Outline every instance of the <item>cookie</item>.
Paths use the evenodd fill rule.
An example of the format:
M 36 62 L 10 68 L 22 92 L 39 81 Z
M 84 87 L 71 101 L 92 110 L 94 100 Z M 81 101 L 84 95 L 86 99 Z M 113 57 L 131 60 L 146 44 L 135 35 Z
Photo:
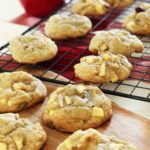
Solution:
M 150 3 L 149 3 L 143 2 L 145 3 L 140 3 L 138 8 L 136 8 L 136 11 L 138 11 L 138 9 L 142 9 L 146 10 L 150 9 Z
M 88 16 L 97 16 L 106 14 L 109 10 L 109 4 L 103 0 L 78 0 L 74 2 L 72 6 L 72 12 L 75 13 Z
M 31 75 L 25 72 L 21 71 L 15 71 L 17 72 L 9 73 L 1 73 L 0 76 L 0 113 L 11 112 L 17 112 L 25 109 L 36 104 L 37 103 L 44 100 L 47 94 L 47 92 L 46 88 L 42 82 Z
M 80 63 L 75 65 L 74 67 L 75 71 L 75 75 L 81 79 L 85 81 L 96 83 L 100 83 L 115 82 L 122 80 L 125 80 L 130 74 L 132 67 L 131 63 L 129 62 L 125 56 L 121 55 L 120 54 L 116 55 L 109 53 L 107 54 L 103 54 L 99 56 L 94 56 L 92 55 L 84 57 L 80 59 Z
M 99 31 L 92 39 L 90 43 L 89 50 L 90 51 L 93 53 L 100 54 L 98 55 L 105 53 L 110 52 L 114 54 L 121 54 L 127 56 L 131 56 L 131 54 L 135 52 L 139 53 L 143 51 L 144 50 L 144 46 L 140 39 L 138 39 L 135 35 L 131 35 L 128 31 L 117 29 L 113 29 L 115 30 L 103 31 Z
M 18 114 L 8 113 L 5 114 L 0 114 L 0 150 L 40 150 L 40 149 L 45 142 L 46 140 L 46 134 L 42 126 L 38 123 L 33 123 L 31 122 L 27 119 L 20 118 L 20 117 Z
M 133 2 L 133 0 L 105 0 L 112 6 L 118 8 L 123 8 L 128 6 L 132 4 Z
M 150 29 L 149 31 L 150 27 L 150 3 L 148 4 L 149 3 L 145 3 L 141 4 L 138 8 L 135 9 L 135 13 L 130 15 L 125 18 L 123 25 L 123 27 L 129 31 L 134 34 L 141 35 L 149 35 L 150 33 Z
M 71 84 L 64 87 L 57 88 L 49 97 L 48 103 L 43 115 L 43 121 L 50 127 L 54 127 L 59 130 L 65 132 L 73 132 L 79 129 L 95 128 L 101 125 L 112 116 L 112 108 L 110 99 L 105 96 L 99 88 L 95 86 L 79 84 L 80 85 L 71 85 Z
M 75 14 L 71 15 L 69 15 L 64 13 L 62 14 L 58 14 L 51 16 L 47 22 L 46 21 L 45 28 L 45 34 L 49 37 L 53 39 L 60 40 L 62 40 L 70 38 L 75 38 L 79 37 L 84 36 L 90 31 L 92 27 L 92 23 L 91 22 L 87 17 Z
M 53 41 L 45 36 L 39 33 L 40 34 L 30 35 L 23 35 L 15 38 L 11 41 L 10 42 L 10 48 L 12 55 L 13 59 L 20 63 L 27 64 L 34 64 L 45 61 L 49 60 L 56 56 L 57 52 L 57 47 Z
M 110 136 L 103 134 L 102 134 L 96 130 L 92 129 L 89 129 L 84 131 L 80 130 L 79 130 L 75 132 L 71 135 L 64 141 L 58 146 L 56 150 L 137 150 L 135 146 L 132 144 L 128 142 L 120 140 L 120 139 L 114 136 Z

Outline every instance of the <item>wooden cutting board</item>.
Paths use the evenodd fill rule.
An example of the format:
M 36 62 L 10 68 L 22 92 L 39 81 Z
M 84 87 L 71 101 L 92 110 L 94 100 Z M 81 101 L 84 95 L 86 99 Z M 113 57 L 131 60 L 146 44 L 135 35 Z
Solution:
M 123 140 L 129 141 L 136 145 L 138 150 L 150 150 L 150 120 L 148 120 L 124 109 L 115 104 L 113 104 L 113 115 L 112 119 L 105 123 L 102 127 L 101 127 L 97 129 L 103 133 L 106 133 L 110 135 L 115 135 L 122 139 Z M 46 104 L 46 99 L 45 102 L 37 105 L 31 108 L 24 111 L 20 112 L 21 117 L 26 117 L 35 122 L 39 121 L 42 124 L 46 131 L 48 136 L 45 144 L 42 149 L 43 150 L 55 150 L 59 143 L 61 142 L 71 134 L 60 132 L 54 129 L 51 129 L 45 126 L 42 121 L 41 117 L 42 117 L 43 110 Z M 48 90 L 48 93 L 50 93 L 60 85 L 45 82 L 45 84 Z

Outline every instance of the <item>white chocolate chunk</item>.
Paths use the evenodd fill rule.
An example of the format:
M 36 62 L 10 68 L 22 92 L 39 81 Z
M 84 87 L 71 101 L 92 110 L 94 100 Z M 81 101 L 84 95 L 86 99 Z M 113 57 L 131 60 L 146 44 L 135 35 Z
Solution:
M 103 14 L 103 6 L 101 5 L 96 5 L 96 11 L 101 14 L 102 12 Z
M 86 88 L 84 86 L 80 85 L 79 86 L 78 85 L 76 89 L 79 94 L 82 94 Z
M 104 112 L 102 108 L 94 107 L 93 106 L 92 112 L 92 116 L 95 117 L 104 117 Z
M 64 106 L 63 101 L 64 100 L 59 100 L 59 104 L 61 108 L 62 107 Z
M 134 25 L 136 24 L 132 21 L 133 22 L 129 22 L 127 25 L 127 29 L 128 28 L 132 30 Z
M 64 106 L 64 102 L 62 101 L 64 101 L 64 97 L 60 94 L 58 95 L 58 99 L 60 107 L 63 107 Z
M 99 48 L 103 51 L 104 51 L 108 48 L 106 44 L 104 44 Z
M 25 90 L 26 88 L 25 84 L 21 83 L 16 83 L 13 85 L 13 89 L 16 90 Z
M 4 99 L 0 99 L 0 103 L 5 105 L 6 103 L 7 105 L 7 100 L 3 98 Z
M 106 73 L 106 64 L 104 62 L 100 67 L 99 74 L 102 78 L 103 75 L 104 77 Z
M 53 100 L 57 99 L 57 94 L 54 93 L 50 95 L 50 99 Z M 48 103 L 49 105 L 49 102 Z
M 111 72 L 111 81 L 114 82 L 118 81 L 118 77 L 115 72 Z
M 0 150 L 7 150 L 7 145 L 5 143 L 1 142 L 0 143 Z
M 69 96 L 65 96 L 65 101 L 67 105 L 70 105 L 72 102 L 70 97 Z
M 18 150 L 22 150 L 23 146 L 23 139 L 22 138 L 18 136 L 14 136 L 13 138 L 17 147 Z
M 104 60 L 107 61 L 111 60 L 111 56 L 108 54 L 104 54 L 103 57 Z
M 93 57 L 90 58 L 89 56 L 87 59 L 86 57 L 86 62 L 89 63 L 93 63 L 93 59 L 94 61 Z

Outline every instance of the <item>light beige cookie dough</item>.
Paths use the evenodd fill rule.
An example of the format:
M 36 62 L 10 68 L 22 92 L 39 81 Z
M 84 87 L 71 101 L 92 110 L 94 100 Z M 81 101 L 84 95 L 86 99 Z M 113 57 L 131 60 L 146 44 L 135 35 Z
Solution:
M 57 47 L 53 41 L 49 38 L 39 33 L 40 34 L 28 35 L 23 35 L 15 38 L 11 41 L 10 42 L 10 48 L 12 55 L 13 59 L 20 63 L 27 64 L 34 64 L 45 61 L 49 60 L 56 56 L 57 52 Z
M 103 31 L 99 31 L 92 39 L 90 43 L 89 50 L 90 51 L 93 53 L 100 54 L 98 55 L 105 53 L 110 52 L 114 54 L 121 54 L 127 56 L 131 56 L 132 53 L 136 52 L 138 53 L 143 51 L 144 50 L 144 46 L 140 39 L 138 39 L 135 35 L 131 35 L 128 31 L 117 29 L 113 29 L 115 30 Z
M 106 1 L 102 0 L 78 0 L 74 2 L 72 6 L 72 12 L 75 13 L 88 16 L 94 16 L 103 15 L 107 13 L 109 9 L 109 5 Z
M 49 37 L 53 39 L 62 40 L 70 38 L 75 38 L 79 37 L 84 36 L 91 30 L 92 26 L 92 24 L 90 20 L 85 16 L 77 15 L 78 14 L 69 15 L 64 13 L 62 14 L 58 14 L 51 16 L 47 22 L 46 21 L 45 28 L 45 34 Z
M 15 71 L 17 72 L 9 73 L 1 73 L 0 76 L 0 113 L 9 112 L 17 112 L 25 109 L 36 104 L 37 103 L 44 100 L 47 94 L 47 92 L 46 88 L 42 82 L 31 75 L 25 72 L 21 71 Z
M 132 144 L 128 142 L 120 140 L 120 139 L 114 136 L 110 136 L 103 134 L 102 134 L 98 131 L 93 129 L 89 129 L 84 131 L 80 130 L 79 130 L 75 132 L 71 135 L 58 146 L 56 150 L 137 150 L 135 146 Z
M 143 3 L 141 4 L 140 4 L 138 8 L 135 9 L 135 13 L 130 15 L 125 18 L 123 25 L 123 27 L 131 32 L 131 33 L 141 35 L 149 35 L 150 33 L 150 3 Z
M 150 3 L 142 2 L 144 3 L 140 3 L 139 6 L 139 8 L 146 10 L 150 9 Z
M 45 143 L 46 139 L 46 134 L 42 126 L 38 123 L 33 123 L 31 122 L 27 119 L 20 118 L 18 114 L 8 113 L 4 114 L 0 114 L 0 150 L 40 150 L 43 144 Z
M 85 85 L 81 84 L 77 85 L 71 85 L 71 84 L 64 87 L 57 88 L 50 96 L 48 102 L 47 106 L 43 115 L 43 119 L 46 124 L 50 127 L 54 127 L 59 130 L 65 132 L 73 132 L 79 129 L 95 128 L 101 125 L 102 124 L 111 117 L 112 113 L 112 109 L 111 102 L 109 98 L 105 96 L 99 88 L 95 86 Z
M 134 0 L 106 0 L 111 6 L 119 8 L 123 8 L 128 6 L 132 4 Z
M 121 55 L 120 54 L 116 55 L 109 53 L 107 54 L 103 54 L 99 56 L 92 56 L 94 55 L 84 57 L 80 59 L 80 63 L 75 65 L 74 67 L 75 71 L 75 75 L 81 79 L 85 81 L 96 83 L 100 83 L 115 82 L 122 80 L 125 80 L 130 74 L 132 67 L 131 63 L 128 60 L 125 56 Z

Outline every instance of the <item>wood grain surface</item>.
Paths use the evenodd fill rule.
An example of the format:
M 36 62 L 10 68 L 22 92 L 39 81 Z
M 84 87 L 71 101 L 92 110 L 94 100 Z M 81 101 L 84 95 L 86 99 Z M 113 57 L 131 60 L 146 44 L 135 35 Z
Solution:
M 129 141 L 133 143 L 137 148 L 139 150 L 150 150 L 150 121 L 124 109 L 115 104 L 113 104 L 113 117 L 101 127 L 96 130 L 98 130 L 109 135 L 113 135 L 117 136 L 123 140 Z M 26 117 L 35 122 L 39 121 L 42 124 L 46 131 L 48 136 L 45 144 L 42 149 L 43 150 L 55 150 L 59 143 L 61 142 L 71 134 L 60 132 L 54 129 L 49 128 L 44 125 L 42 121 L 42 116 L 43 110 L 46 104 L 47 100 L 45 100 L 44 103 L 37 104 L 37 105 L 24 111 L 20 112 L 21 117 Z M 50 93 L 60 85 L 52 84 L 53 83 L 48 83 L 44 82 L 48 90 L 48 93 Z

